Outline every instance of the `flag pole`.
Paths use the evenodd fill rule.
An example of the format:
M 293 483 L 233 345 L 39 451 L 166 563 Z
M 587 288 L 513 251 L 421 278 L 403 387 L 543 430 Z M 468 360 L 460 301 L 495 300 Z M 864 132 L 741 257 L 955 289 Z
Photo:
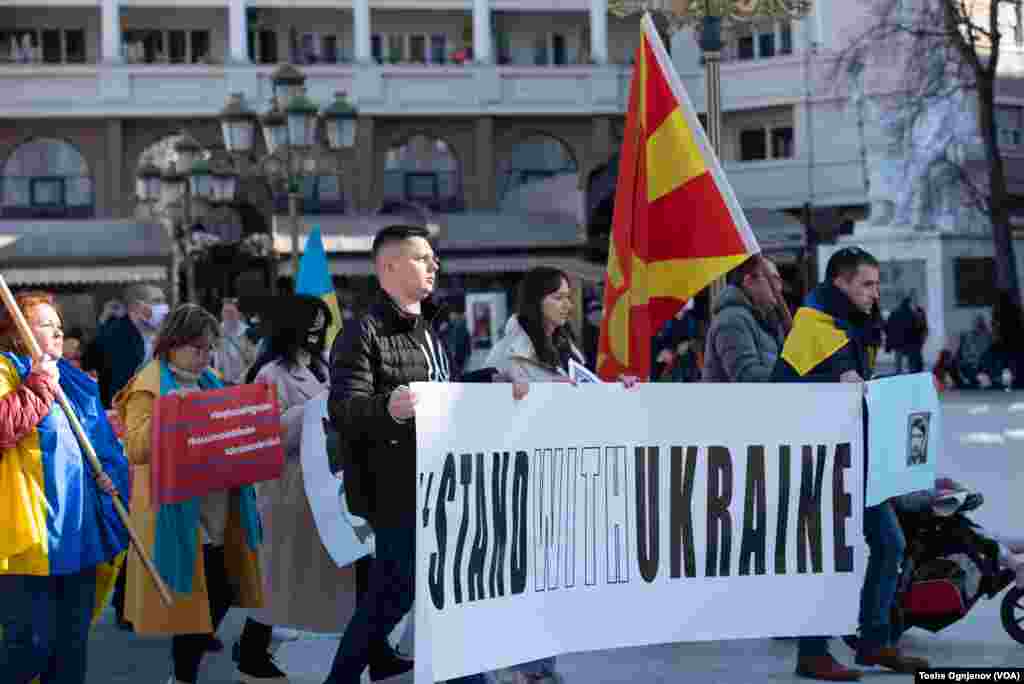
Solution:
M 702 20 L 700 42 L 705 69 L 705 96 L 707 115 L 707 136 L 715 157 L 721 160 L 721 127 L 722 123 L 721 102 L 721 74 L 720 70 L 722 43 L 722 17 L 708 14 Z M 725 285 L 725 276 L 721 276 L 710 283 L 709 291 L 709 313 Z
M 173 597 L 146 551 L 139 537 L 131 525 L 127 510 L 118 495 L 111 495 L 115 510 L 129 535 L 131 542 L 153 580 L 165 605 L 170 606 L 173 602 Z M 15 324 L 22 342 L 26 345 L 32 358 L 38 359 L 44 356 L 39 345 L 3 276 L 0 273 L 0 295 Z M 59 383 L 56 388 L 56 399 L 66 415 L 74 433 L 96 477 L 105 476 L 102 465 L 76 414 Z

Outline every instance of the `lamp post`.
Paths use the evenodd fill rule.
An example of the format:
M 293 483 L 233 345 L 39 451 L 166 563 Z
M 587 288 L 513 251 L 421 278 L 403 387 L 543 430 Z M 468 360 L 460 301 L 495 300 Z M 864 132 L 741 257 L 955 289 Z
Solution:
M 664 17 L 673 31 L 688 27 L 699 27 L 699 44 L 705 69 L 705 87 L 707 116 L 706 133 L 716 157 L 721 158 L 721 79 L 720 72 L 723 25 L 730 26 L 763 19 L 801 19 L 809 13 L 814 0 L 609 0 L 609 12 L 621 17 L 642 11 L 649 11 Z M 724 277 L 712 282 L 710 293 L 713 300 L 724 287 Z
M 335 101 L 320 114 L 316 104 L 306 94 L 305 86 L 306 76 L 294 66 L 285 63 L 271 75 L 274 95 L 266 112 L 261 117 L 247 107 L 242 93 L 233 93 L 219 116 L 226 149 L 240 162 L 248 161 L 255 146 L 257 121 L 261 126 L 267 154 L 256 164 L 245 170 L 266 177 L 278 190 L 287 193 L 291 235 L 293 282 L 298 274 L 301 231 L 299 213 L 299 202 L 302 198 L 302 181 L 305 176 L 316 173 L 320 147 L 319 124 L 322 118 L 326 129 L 326 142 L 329 150 L 336 153 L 354 146 L 357 110 L 348 102 L 344 92 L 336 93 Z M 276 258 L 273 258 L 274 268 L 272 287 L 276 287 Z
M 231 169 L 212 166 L 202 146 L 186 132 L 182 132 L 173 146 L 175 156 L 163 171 L 150 160 L 146 160 L 138 169 L 136 175 L 136 193 L 138 201 L 149 206 L 153 216 L 170 225 L 172 238 L 178 248 L 172 252 L 172 284 L 171 301 L 176 304 L 178 299 L 179 250 L 184 261 L 186 273 L 186 301 L 194 301 L 196 294 L 194 252 L 191 233 L 197 200 L 212 206 L 233 202 L 238 176 Z

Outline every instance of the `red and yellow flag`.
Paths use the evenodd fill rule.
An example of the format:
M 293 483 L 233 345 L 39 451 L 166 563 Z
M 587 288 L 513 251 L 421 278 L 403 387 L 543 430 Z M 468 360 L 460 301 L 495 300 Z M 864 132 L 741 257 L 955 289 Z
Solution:
M 621 373 L 647 379 L 651 370 L 651 341 L 661 327 L 686 301 L 760 249 L 708 141 L 649 15 L 644 14 L 640 47 L 637 52 L 620 159 L 604 296 L 604 307 L 597 366 L 601 378 L 614 381 Z

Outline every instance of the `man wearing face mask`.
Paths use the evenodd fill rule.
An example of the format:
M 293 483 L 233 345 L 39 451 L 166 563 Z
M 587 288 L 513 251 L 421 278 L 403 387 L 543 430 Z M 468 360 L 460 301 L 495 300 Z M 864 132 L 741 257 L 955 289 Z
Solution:
M 105 407 L 110 408 L 113 396 L 124 387 L 142 365 L 150 359 L 152 350 L 152 340 L 168 312 L 169 308 L 163 291 L 153 285 L 135 284 L 125 290 L 123 297 L 128 315 L 110 318 L 99 330 L 95 340 L 82 359 L 83 369 L 97 371 L 101 397 Z
M 87 348 L 81 359 L 82 370 L 96 372 L 102 402 L 105 408 L 110 409 L 113 397 L 126 385 L 140 368 L 151 359 L 154 335 L 169 311 L 163 291 L 153 285 L 135 284 L 126 288 L 122 298 L 125 304 L 126 314 L 120 313 L 117 306 L 105 306 L 104 314 L 111 315 L 100 327 L 94 340 Z M 120 573 L 112 600 L 115 609 L 118 627 L 129 630 L 132 626 L 124 620 L 124 593 L 126 573 Z

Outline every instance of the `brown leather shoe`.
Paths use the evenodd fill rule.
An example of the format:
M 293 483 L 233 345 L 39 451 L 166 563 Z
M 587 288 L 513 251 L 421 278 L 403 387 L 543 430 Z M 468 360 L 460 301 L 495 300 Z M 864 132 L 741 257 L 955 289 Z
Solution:
M 919 670 L 929 669 L 930 665 L 928 661 L 922 658 L 903 655 L 897 647 L 883 647 L 870 652 L 858 652 L 856 658 L 856 664 L 867 666 L 880 666 L 901 673 L 912 674 Z
M 796 674 L 801 677 L 829 681 L 857 681 L 861 679 L 862 673 L 857 670 L 847 668 L 834 659 L 830 654 L 822 656 L 805 656 L 798 659 Z

